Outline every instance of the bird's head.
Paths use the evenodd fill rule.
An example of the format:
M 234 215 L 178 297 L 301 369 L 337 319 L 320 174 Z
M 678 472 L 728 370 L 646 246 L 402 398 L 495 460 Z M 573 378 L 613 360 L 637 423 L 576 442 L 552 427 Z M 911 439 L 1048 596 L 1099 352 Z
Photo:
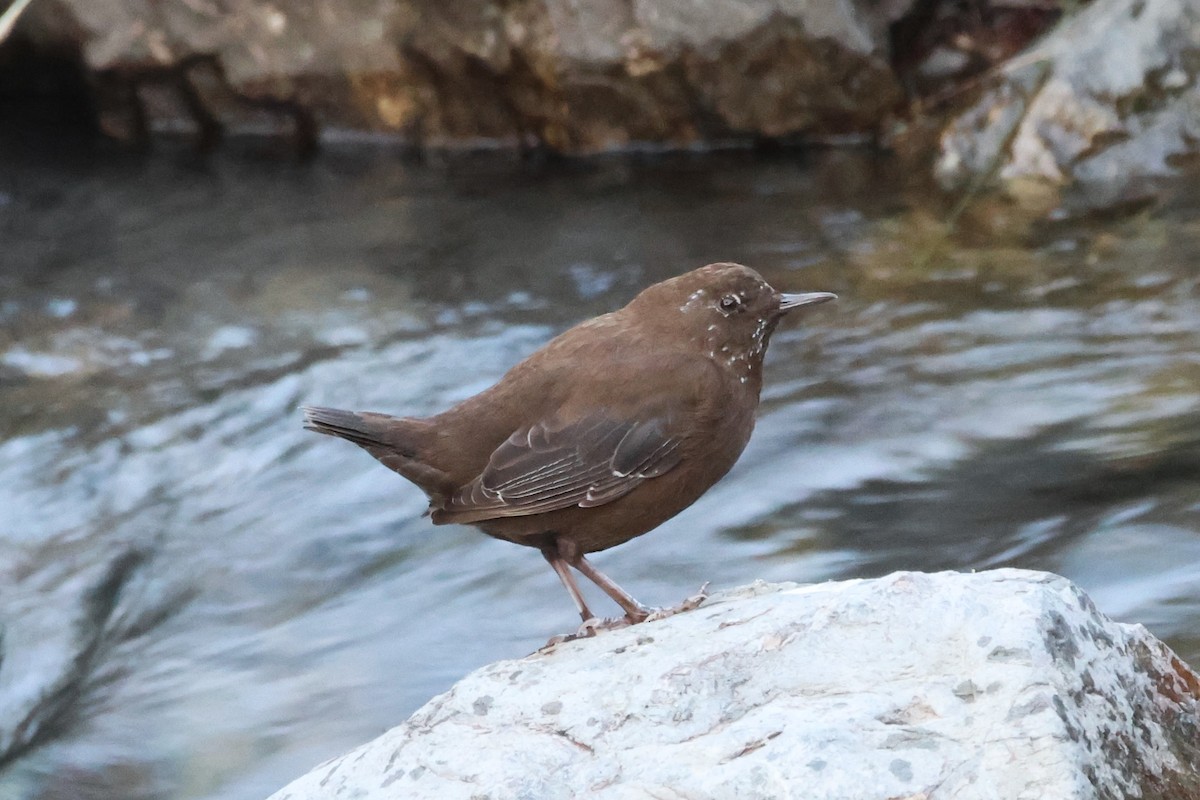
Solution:
M 826 292 L 790 294 L 777 292 L 753 269 L 734 263 L 714 263 L 647 288 L 630 303 L 630 307 L 641 306 L 640 316 L 653 318 L 656 325 L 683 332 L 716 363 L 732 370 L 745 382 L 758 374 L 769 339 L 780 319 L 790 311 L 836 299 L 836 295 Z

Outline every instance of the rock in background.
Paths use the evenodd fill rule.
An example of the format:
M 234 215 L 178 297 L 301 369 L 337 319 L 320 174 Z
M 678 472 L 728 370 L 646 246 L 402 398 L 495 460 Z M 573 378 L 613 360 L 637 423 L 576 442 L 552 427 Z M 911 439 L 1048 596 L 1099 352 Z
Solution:
M 1100 614 L 1086 595 L 1062 577 L 1008 569 L 971 575 L 899 573 L 880 579 L 802 586 L 760 584 L 726 593 L 693 612 L 567 644 L 518 661 L 499 662 L 470 675 L 379 739 L 321 766 L 274 795 L 272 800 L 315 800 L 329 798 L 707 797 L 914 798 L 1180 798 L 1200 796 L 1200 678 L 1141 626 L 1114 623 Z
M 515 0 L 511 2 L 414 0 L 36 0 L 21 23 L 38 39 L 78 47 L 87 69 L 98 77 L 102 127 L 120 137 L 146 131 L 195 128 L 209 140 L 228 130 L 255 132 L 287 122 L 307 136 L 316 128 L 395 132 L 418 144 L 470 144 L 485 140 L 548 147 L 563 152 L 590 152 L 644 142 L 677 146 L 740 137 L 873 131 L 902 98 L 887 60 L 888 23 L 904 12 L 909 0 L 813 3 L 800 0 Z
M 936 173 L 946 186 L 959 186 L 978 176 L 994 173 L 1002 179 L 1032 178 L 1090 185 L 1103 192 L 1102 203 L 1135 191 L 1138 179 L 1173 174 L 1186 158 L 1195 154 L 1200 135 L 1200 4 L 1197 0 L 1096 0 L 1065 19 L 1039 43 L 1004 66 L 977 103 L 953 122 L 942 136 Z
M 765 140 L 806 141 L 845 134 L 886 139 L 925 170 L 932 159 L 941 184 L 956 191 L 994 177 L 1088 186 L 1087 205 L 1103 206 L 1138 196 L 1143 180 L 1171 174 L 1196 155 L 1200 132 L 1200 0 L 1097 0 L 1077 7 L 1062 0 L 986 0 L 969 8 L 944 0 L 709 0 L 455 0 L 32 0 L 0 60 L 0 98 L 43 83 L 53 71 L 32 62 L 23 71 L 6 68 L 23 46 L 73 63 L 91 88 L 79 103 L 110 137 L 145 142 L 154 133 L 186 133 L 207 150 L 227 135 L 292 136 L 306 153 L 322 138 L 384 133 L 419 148 L 497 146 L 581 154 L 638 146 L 677 148 Z

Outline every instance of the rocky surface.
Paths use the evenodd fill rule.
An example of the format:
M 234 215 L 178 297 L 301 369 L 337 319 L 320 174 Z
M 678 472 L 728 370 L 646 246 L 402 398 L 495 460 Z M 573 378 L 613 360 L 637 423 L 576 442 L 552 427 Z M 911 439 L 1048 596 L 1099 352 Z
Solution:
M 593 0 L 439 1 L 435 0 L 179 0 L 46 0 L 34 4 L 22 24 L 33 38 L 78 47 L 98 82 L 104 128 L 117 135 L 191 126 L 210 139 L 226 131 L 258 132 L 280 124 L 396 132 L 419 144 L 462 144 L 485 140 L 547 146 L 563 152 L 588 152 L 640 142 L 682 145 L 730 138 L 873 130 L 900 99 L 899 87 L 887 63 L 887 26 L 910 5 L 909 0 L 812 2 L 801 0 Z
M 1067 18 L 1038 44 L 1007 64 L 974 106 L 955 120 L 943 134 L 936 173 L 945 184 L 954 186 L 993 171 L 1003 179 L 1034 178 L 1093 185 L 1116 197 L 1131 190 L 1140 178 L 1168 175 L 1195 154 L 1200 136 L 1200 3 L 1195 0 L 1095 0 Z
M 273 796 L 272 800 L 316 800 L 320 798 L 716 797 L 911 798 L 1093 798 L 1200 797 L 1200 678 L 1141 626 L 1118 624 L 1099 614 L 1087 596 L 1067 580 L 1045 573 L 1000 569 L 984 573 L 897 573 L 880 579 L 804 586 L 759 584 L 725 593 L 694 612 L 558 646 L 521 660 L 500 662 L 473 673 L 380 738 L 318 767 Z
M 913 0 L 710 0 L 458 0 L 176 0 L 38 0 L 22 16 L 16 31 L 42 51 L 62 53 L 87 74 L 101 129 L 120 139 L 141 141 L 154 132 L 185 133 L 207 149 L 229 135 L 290 136 L 308 153 L 322 139 L 366 132 L 390 134 L 418 147 L 504 146 L 580 154 L 642 145 L 676 147 L 850 134 L 860 137 L 916 130 L 910 146 L 924 165 L 941 118 L 916 111 L 915 127 L 891 125 L 907 103 L 900 82 L 943 76 L 946 96 L 961 97 L 975 74 L 968 51 L 1008 61 L 984 80 L 981 96 L 945 128 L 936 147 L 936 174 L 945 186 L 960 189 L 981 177 L 1032 178 L 1104 187 L 1098 206 L 1137 193 L 1141 179 L 1167 175 L 1194 158 L 1200 133 L 1200 0 L 1101 0 L 1079 5 L 1034 46 L 1008 59 L 1044 23 L 1027 21 L 1042 7 L 1048 20 L 1058 14 L 1057 3 L 983 4 L 983 28 L 957 38 Z M 1003 12 L 1017 6 L 1028 24 L 1020 35 L 1002 24 Z M 907 53 L 902 30 L 933 42 Z M 957 47 L 964 36 L 979 46 Z M 903 64 L 916 58 L 916 73 Z

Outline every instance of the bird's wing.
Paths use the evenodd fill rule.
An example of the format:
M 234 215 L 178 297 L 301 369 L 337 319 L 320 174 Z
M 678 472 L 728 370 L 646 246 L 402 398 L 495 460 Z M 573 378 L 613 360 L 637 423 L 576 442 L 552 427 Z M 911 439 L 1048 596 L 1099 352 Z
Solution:
M 665 413 L 645 419 L 621 419 L 602 412 L 592 412 L 565 424 L 557 420 L 542 421 L 516 431 L 494 451 L 481 475 L 454 493 L 434 518 L 439 522 L 476 522 L 494 518 L 532 515 L 576 506 L 589 507 L 602 505 L 621 497 L 646 480 L 663 474 L 679 464 L 681 438 L 671 433 L 671 415 Z

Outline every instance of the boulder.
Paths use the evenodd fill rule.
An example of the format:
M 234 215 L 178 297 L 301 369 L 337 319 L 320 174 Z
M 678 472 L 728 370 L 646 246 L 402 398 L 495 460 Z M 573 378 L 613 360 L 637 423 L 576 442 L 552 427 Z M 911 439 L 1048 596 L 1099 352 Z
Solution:
M 1141 179 L 1169 175 L 1196 155 L 1200 132 L 1200 4 L 1197 0 L 1096 0 L 1067 17 L 1040 42 L 999 69 L 978 101 L 950 124 L 941 137 L 936 173 L 945 186 L 958 186 L 994 172 L 1002 179 L 1034 178 L 1059 183 L 1080 183 L 1102 193 L 1094 200 L 1101 204 L 1137 193 Z
M 495 663 L 468 676 L 375 741 L 323 764 L 274 795 L 271 800 L 325 800 L 331 798 L 601 798 L 701 797 L 912 798 L 1184 798 L 1200 796 L 1200 677 L 1142 627 L 1109 621 L 1070 581 L 1050 574 L 1007 569 L 981 573 L 897 573 L 878 579 L 802 586 L 755 584 L 718 595 L 693 612 L 551 647 L 523 659 Z
M 799 0 L 517 0 L 512 2 L 415 0 L 183 0 L 50 0 L 32 5 L 23 23 L 30 35 L 43 41 L 73 43 L 97 81 L 103 126 L 118 136 L 141 130 L 195 128 L 210 138 L 227 131 L 269 132 L 272 122 L 399 134 L 421 145 L 458 145 L 489 141 L 587 153 L 644 141 L 678 146 L 738 137 L 872 131 L 902 97 L 888 62 L 888 24 L 903 13 L 912 0 L 843 0 L 824 4 Z

